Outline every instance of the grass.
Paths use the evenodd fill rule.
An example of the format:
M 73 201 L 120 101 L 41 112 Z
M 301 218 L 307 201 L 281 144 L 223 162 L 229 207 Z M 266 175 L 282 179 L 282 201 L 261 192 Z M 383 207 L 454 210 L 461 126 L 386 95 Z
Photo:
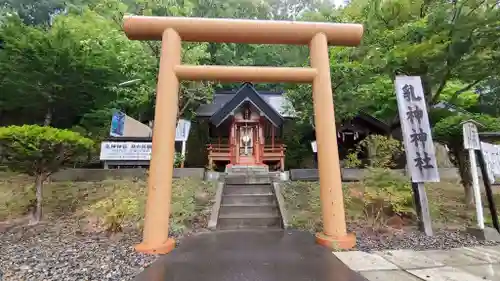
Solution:
M 426 184 L 426 189 L 434 228 L 438 229 L 447 228 L 457 228 L 461 229 L 476 224 L 475 213 L 475 208 L 467 209 L 464 203 L 463 196 L 463 188 L 458 181 L 456 182 L 445 181 L 438 183 L 432 183 Z M 321 209 L 319 197 L 319 182 L 288 182 L 283 189 L 283 194 L 286 204 L 288 219 L 291 226 L 295 228 L 306 230 L 313 232 L 320 231 L 322 227 L 321 220 Z M 364 200 L 364 196 L 365 187 L 362 182 L 357 182 L 353 183 L 343 183 L 344 202 L 346 210 L 346 221 L 351 224 L 365 226 L 370 225 L 364 213 L 365 207 Z M 485 222 L 487 224 L 492 225 L 492 220 L 485 195 L 483 193 L 483 202 Z M 500 212 L 500 192 L 495 192 L 494 197 L 498 211 Z M 411 225 L 417 224 L 413 215 L 405 218 L 405 223 Z
M 476 216 L 475 207 L 467 208 L 464 202 L 464 193 L 463 188 L 459 181 L 446 182 L 426 184 L 426 189 L 429 200 L 431 215 L 436 225 L 444 227 L 445 226 L 459 227 L 472 226 L 476 225 Z M 486 196 L 483 191 L 482 196 L 483 212 L 486 225 L 492 226 L 492 220 Z M 493 186 L 493 195 L 497 211 L 500 212 L 500 192 Z
M 137 179 L 123 179 L 121 180 L 107 180 L 99 182 L 53 182 L 44 184 L 43 194 L 44 198 L 43 211 L 45 220 L 56 220 L 62 218 L 67 218 L 79 221 L 95 221 L 98 227 L 111 231 L 120 231 L 125 227 L 141 228 L 144 215 L 147 185 L 144 181 Z M 209 215 L 212 201 L 216 188 L 214 184 L 194 179 L 186 178 L 184 179 L 174 179 L 172 185 L 172 201 L 170 223 L 171 231 L 175 234 L 181 234 L 195 227 L 204 227 Z M 22 175 L 0 171 L 0 222 L 25 216 L 33 203 L 34 195 L 32 178 Z

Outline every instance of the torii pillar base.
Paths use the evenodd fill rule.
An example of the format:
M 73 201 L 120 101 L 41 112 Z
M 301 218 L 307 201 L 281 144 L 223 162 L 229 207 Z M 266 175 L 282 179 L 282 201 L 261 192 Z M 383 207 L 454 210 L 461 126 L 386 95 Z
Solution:
M 150 245 L 143 243 L 136 245 L 135 247 L 135 251 L 147 254 L 167 254 L 172 251 L 175 247 L 176 243 L 174 239 L 172 238 L 168 238 L 168 239 L 164 244 L 160 245 Z
M 325 247 L 335 250 L 345 250 L 354 248 L 356 245 L 356 236 L 352 233 L 348 233 L 345 235 L 341 237 L 329 236 L 323 233 L 318 232 L 317 234 L 316 232 L 316 243 Z

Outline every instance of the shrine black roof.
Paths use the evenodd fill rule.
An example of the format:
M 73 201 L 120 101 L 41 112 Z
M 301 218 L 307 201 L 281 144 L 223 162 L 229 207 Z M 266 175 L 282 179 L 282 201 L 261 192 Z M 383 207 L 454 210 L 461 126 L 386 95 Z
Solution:
M 346 130 L 351 130 L 350 126 L 344 126 L 345 122 L 350 123 L 351 121 L 355 122 L 363 127 L 365 127 L 371 132 L 376 134 L 387 135 L 391 135 L 391 129 L 389 125 L 379 119 L 376 118 L 371 115 L 366 113 L 360 110 L 357 115 L 336 124 L 336 128 L 338 132 Z M 315 129 L 313 125 L 311 129 L 308 133 L 304 134 L 302 141 L 315 140 Z
M 257 91 L 251 83 L 245 83 L 236 91 L 220 91 L 216 92 L 212 103 L 210 104 L 201 105 L 197 110 L 196 115 L 199 117 L 209 117 L 211 122 L 218 126 L 240 105 L 245 101 L 249 101 L 254 105 L 259 108 L 270 121 L 277 126 L 281 125 L 284 118 L 293 117 L 293 109 L 288 100 L 284 97 L 282 92 Z

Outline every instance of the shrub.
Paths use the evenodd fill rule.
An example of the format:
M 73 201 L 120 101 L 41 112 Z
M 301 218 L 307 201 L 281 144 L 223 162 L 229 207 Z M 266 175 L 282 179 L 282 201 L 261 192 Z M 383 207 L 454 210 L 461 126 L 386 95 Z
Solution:
M 403 151 L 403 147 L 400 141 L 393 138 L 380 135 L 370 135 L 360 142 L 358 146 L 358 150 L 364 149 L 368 153 L 369 163 L 370 167 L 377 168 L 392 168 L 395 166 L 394 159 L 400 155 Z
M 115 184 L 111 186 L 109 195 L 90 206 L 90 214 L 98 218 L 100 225 L 110 232 L 118 232 L 122 231 L 124 226 L 129 223 L 138 223 L 143 216 L 145 205 L 145 184 L 130 185 L 123 182 L 120 184 Z
M 174 168 L 180 168 L 182 163 L 184 162 L 185 158 L 181 153 L 176 152 L 174 155 Z
M 357 150 L 353 150 L 352 152 L 351 150 L 344 161 L 344 167 L 347 168 L 355 168 L 360 167 L 362 163 L 358 156 L 359 151 Z
M 286 205 L 287 214 L 289 215 L 288 222 L 292 228 L 302 229 L 312 232 L 317 232 L 322 230 L 322 217 L 320 195 L 320 187 L 318 182 L 303 182 L 297 181 L 295 182 L 288 182 L 282 191 Z M 349 205 L 353 204 L 353 201 L 349 191 L 349 185 L 343 185 L 344 204 L 349 211 Z
M 412 189 L 410 181 L 405 177 L 389 169 L 371 168 L 368 175 L 362 182 L 365 188 L 363 196 L 364 204 L 364 213 L 367 220 L 374 226 L 383 226 L 387 217 L 395 215 L 404 216 L 414 214 Z
M 99 223 L 106 231 L 113 232 L 120 232 L 127 226 L 142 228 L 146 199 L 146 183 L 141 180 L 136 183 L 132 184 L 119 183 L 112 186 L 110 191 L 110 195 L 96 202 L 89 207 L 87 211 L 88 215 L 99 218 Z M 213 198 L 215 191 L 215 185 L 211 183 L 203 182 L 194 179 L 187 178 L 174 180 L 172 184 L 172 193 L 170 223 L 170 229 L 171 233 L 178 235 L 186 231 L 193 223 L 197 223 L 206 218 L 200 218 L 208 215 L 209 211 L 210 200 L 200 202 L 196 197 L 201 193 L 206 193 L 206 198 Z
M 65 165 L 74 162 L 80 157 L 85 156 L 92 148 L 94 144 L 92 140 L 86 138 L 77 133 L 67 130 L 63 130 L 50 127 L 44 127 L 36 125 L 26 125 L 22 126 L 12 126 L 0 128 L 0 152 L 4 162 L 11 170 L 31 175 L 35 177 L 36 203 L 35 222 L 38 222 L 42 216 L 42 196 L 43 184 L 49 175 L 57 171 Z

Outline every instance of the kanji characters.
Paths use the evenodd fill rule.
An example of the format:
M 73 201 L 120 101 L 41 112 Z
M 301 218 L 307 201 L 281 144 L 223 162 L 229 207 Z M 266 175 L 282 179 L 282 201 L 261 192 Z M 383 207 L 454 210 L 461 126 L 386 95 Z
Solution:
M 424 151 L 424 153 L 423 151 L 424 157 L 422 157 L 420 152 L 416 152 L 417 157 L 415 158 L 414 159 L 415 163 L 415 167 L 416 167 L 421 171 L 423 171 L 425 169 L 430 169 L 435 167 L 431 164 L 430 163 L 432 159 L 433 158 L 429 157 L 428 153 Z
M 408 111 L 407 114 L 406 112 L 407 118 L 413 126 L 415 123 L 416 120 L 419 126 L 421 124 L 423 116 L 424 113 L 422 109 L 421 109 L 416 105 L 414 109 L 413 110 L 412 106 L 408 106 Z
M 428 130 L 426 126 L 423 122 L 425 115 L 424 108 L 420 103 L 424 101 L 423 97 L 416 94 L 414 86 L 409 84 L 404 84 L 401 89 L 402 91 L 402 96 L 406 102 L 406 109 L 405 116 L 410 126 L 409 130 L 410 130 L 408 138 L 409 142 L 415 146 L 416 150 L 409 150 L 415 154 L 413 158 L 414 163 L 412 164 L 422 172 L 434 168 L 432 156 L 427 151 L 428 147 L 425 143 L 430 139 Z
M 402 88 L 403 93 L 403 97 L 408 101 L 419 101 L 423 98 L 422 97 L 418 96 L 416 96 L 414 89 L 415 88 L 411 85 L 405 84 Z
M 421 142 L 423 147 L 425 148 L 425 143 L 427 140 L 427 133 L 422 130 L 424 129 L 420 128 L 418 133 L 415 129 L 412 129 L 413 133 L 411 134 L 410 135 L 411 141 L 417 148 L 419 147 L 418 143 Z

